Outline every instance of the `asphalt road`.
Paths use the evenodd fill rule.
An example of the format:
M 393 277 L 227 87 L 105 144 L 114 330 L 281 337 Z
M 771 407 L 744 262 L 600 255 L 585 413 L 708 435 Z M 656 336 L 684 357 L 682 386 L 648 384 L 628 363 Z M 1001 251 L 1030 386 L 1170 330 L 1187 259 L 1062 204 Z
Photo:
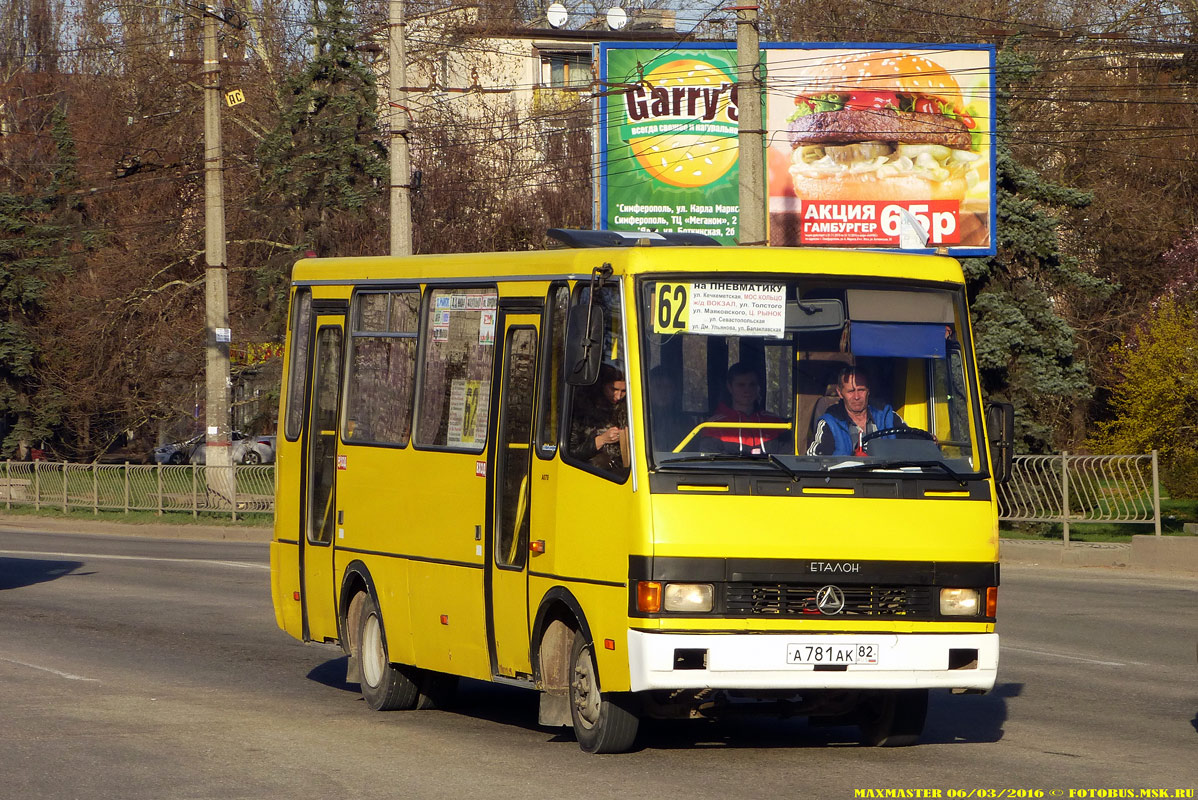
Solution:
M 0 798 L 432 798 L 517 797 L 854 798 L 864 789 L 1017 790 L 1069 792 L 1088 789 L 1195 789 L 1198 784 L 1198 581 L 1108 570 L 1005 566 L 999 606 L 1002 658 L 997 690 L 982 697 L 935 692 L 923 744 L 905 749 L 870 749 L 849 745 L 851 729 L 809 727 L 804 720 L 749 719 L 645 725 L 637 751 L 621 756 L 587 756 L 566 733 L 537 727 L 533 694 L 474 682 L 464 684 L 451 711 L 372 713 L 344 678 L 344 659 L 336 647 L 298 644 L 276 628 L 270 603 L 266 546 L 258 543 L 206 542 L 0 531 Z

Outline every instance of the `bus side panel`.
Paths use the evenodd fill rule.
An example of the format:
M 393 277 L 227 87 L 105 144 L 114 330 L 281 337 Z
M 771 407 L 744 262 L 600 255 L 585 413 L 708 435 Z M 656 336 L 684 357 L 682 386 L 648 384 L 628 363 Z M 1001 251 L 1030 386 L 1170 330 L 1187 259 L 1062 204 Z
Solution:
M 474 537 L 485 521 L 485 478 L 475 476 L 477 461 L 486 459 L 486 455 L 417 451 L 410 446 L 405 449 L 344 445 L 345 468 L 338 473 L 338 507 L 345 510 L 343 533 L 336 545 L 370 564 L 389 639 L 407 625 L 412 649 L 403 659 L 395 649 L 391 658 L 402 663 L 473 677 L 490 677 L 489 659 L 486 653 L 482 542 Z M 441 614 L 449 614 L 449 625 L 441 625 Z
M 274 540 L 271 547 L 272 573 L 272 594 L 276 617 L 282 629 L 298 639 L 302 639 L 302 604 L 295 598 L 300 589 L 299 553 L 300 521 L 300 466 L 302 460 L 300 442 L 285 439 L 280 421 L 280 430 L 276 440 L 276 488 L 274 522 Z M 285 419 L 285 408 L 279 419 Z
M 415 657 L 409 603 L 409 563 L 404 559 L 338 550 L 335 572 L 339 586 L 343 585 L 345 570 L 352 561 L 362 561 L 369 573 L 382 614 L 389 658 L 396 663 L 415 664 Z
M 486 630 L 482 611 L 483 571 L 460 566 L 415 561 L 411 563 L 411 590 L 412 628 L 415 641 L 416 663 L 423 668 L 489 681 L 491 675 L 489 656 L 486 647 Z
M 556 524 L 550 531 L 540 530 L 533 538 L 545 538 L 547 551 L 534 562 L 534 571 L 553 575 L 578 599 L 595 644 L 594 649 L 602 687 L 606 691 L 624 691 L 629 687 L 627 650 L 629 553 L 645 552 L 645 520 L 632 489 L 632 479 L 621 485 L 568 465 L 561 465 L 557 472 Z M 603 645 L 605 639 L 614 640 L 617 649 L 609 650 Z M 530 593 L 530 602 L 544 593 Z
M 272 541 L 270 547 L 272 594 L 276 620 L 280 628 L 297 639 L 302 638 L 302 622 L 301 605 L 297 598 L 297 594 L 300 590 L 298 557 L 299 549 L 297 544 L 277 541 Z

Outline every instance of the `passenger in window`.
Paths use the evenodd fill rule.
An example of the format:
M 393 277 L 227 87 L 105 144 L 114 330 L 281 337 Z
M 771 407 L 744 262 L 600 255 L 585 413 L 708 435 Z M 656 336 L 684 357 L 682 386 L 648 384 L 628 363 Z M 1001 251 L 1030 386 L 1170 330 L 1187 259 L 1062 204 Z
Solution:
M 888 403 L 880 406 L 870 403 L 870 390 L 867 374 L 858 367 L 850 366 L 840 370 L 837 380 L 837 394 L 841 401 L 827 410 L 817 422 L 813 440 L 807 452 L 808 455 L 865 456 L 861 441 L 863 437 L 878 430 L 900 427 L 906 427 L 904 422 Z
M 737 362 L 728 369 L 726 379 L 728 400 L 719 404 L 709 422 L 744 423 L 745 425 L 703 429 L 703 451 L 759 454 L 769 452 L 784 452 L 788 433 L 785 429 L 754 427 L 753 423 L 781 423 L 786 421 L 761 407 L 761 383 L 757 370 L 743 362 Z
M 579 391 L 572 414 L 569 445 L 571 454 L 602 470 L 619 474 L 627 472 L 629 465 L 627 437 L 627 405 L 625 401 L 627 386 L 623 373 L 612 365 L 603 364 L 597 382 L 589 391 Z
M 649 372 L 649 395 L 651 416 L 650 421 L 654 443 L 654 449 L 672 451 L 692 429 L 694 423 L 687 420 L 682 409 L 681 395 L 674 374 L 663 364 L 655 367 Z

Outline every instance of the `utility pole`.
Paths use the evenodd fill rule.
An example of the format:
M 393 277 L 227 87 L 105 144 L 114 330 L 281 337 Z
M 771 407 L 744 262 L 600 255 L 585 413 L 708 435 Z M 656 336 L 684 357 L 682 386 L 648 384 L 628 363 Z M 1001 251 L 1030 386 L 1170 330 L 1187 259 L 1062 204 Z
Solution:
M 390 87 L 389 91 L 390 131 L 390 228 L 391 256 L 412 255 L 411 192 L 411 175 L 408 137 L 410 124 L 407 94 L 405 29 L 405 0 L 389 0 L 389 67 Z
M 739 245 L 766 246 L 764 151 L 765 132 L 762 119 L 760 57 L 758 22 L 759 7 L 754 5 L 731 7 L 736 12 L 737 36 L 737 80 L 739 123 L 738 127 L 739 215 Z
M 223 161 L 220 116 L 220 63 L 217 38 L 218 20 L 214 7 L 205 7 L 203 14 L 203 57 L 205 177 L 205 240 L 206 262 L 205 284 L 206 356 L 206 465 L 219 468 L 207 471 L 210 494 L 230 498 L 231 475 L 226 474 L 231 465 L 230 376 L 229 354 L 231 335 L 228 310 L 228 281 L 223 182 Z

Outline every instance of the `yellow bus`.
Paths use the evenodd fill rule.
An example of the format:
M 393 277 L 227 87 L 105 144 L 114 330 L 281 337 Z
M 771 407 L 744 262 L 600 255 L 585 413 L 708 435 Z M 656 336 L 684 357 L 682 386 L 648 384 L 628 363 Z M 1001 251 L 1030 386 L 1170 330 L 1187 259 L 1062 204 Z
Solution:
M 999 579 L 996 482 L 1009 464 L 1011 407 L 982 407 L 961 267 L 940 256 L 774 248 L 720 248 L 702 236 L 554 230 L 565 246 L 538 252 L 300 260 L 293 273 L 277 455 L 277 495 L 271 557 L 273 602 L 279 627 L 300 640 L 340 644 L 369 707 L 379 710 L 433 706 L 461 676 L 538 690 L 542 725 L 571 727 L 585 752 L 620 752 L 633 746 L 640 719 L 756 712 L 799 714 L 847 728 L 865 744 L 910 744 L 921 735 L 931 687 L 976 693 L 993 688 L 999 656 L 995 620 Z

